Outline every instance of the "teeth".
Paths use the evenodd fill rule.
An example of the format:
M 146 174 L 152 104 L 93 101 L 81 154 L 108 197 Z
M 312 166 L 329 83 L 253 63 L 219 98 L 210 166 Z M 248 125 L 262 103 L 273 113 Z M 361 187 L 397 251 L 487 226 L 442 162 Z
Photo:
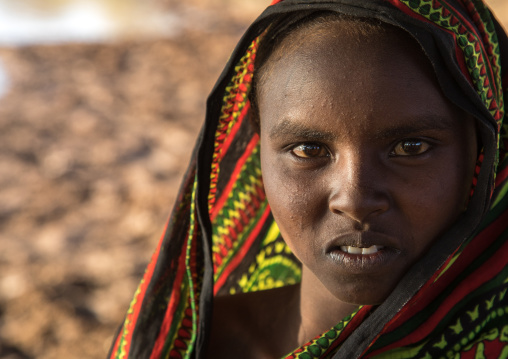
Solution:
M 362 254 L 362 248 L 356 247 L 354 247 L 348 246 L 348 253 L 355 254 Z
M 358 254 L 367 255 L 372 254 L 378 252 L 381 248 L 382 250 L 383 246 L 374 245 L 367 248 L 363 248 L 350 246 L 340 246 L 341 251 L 352 254 Z
M 366 248 L 362 248 L 362 254 L 366 255 L 367 254 L 372 254 L 378 252 L 380 246 L 373 245 L 373 246 Z

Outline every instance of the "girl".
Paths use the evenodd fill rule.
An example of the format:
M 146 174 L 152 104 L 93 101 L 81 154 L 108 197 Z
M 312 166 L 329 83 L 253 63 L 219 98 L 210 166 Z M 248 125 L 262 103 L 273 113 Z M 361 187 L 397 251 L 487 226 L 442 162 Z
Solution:
M 247 31 L 209 98 L 206 121 L 174 212 L 112 348 L 111 358 L 163 358 L 396 357 L 508 357 L 508 308 L 507 286 L 508 237 L 506 132 L 503 127 L 506 36 L 481 1 L 285 0 L 269 7 Z

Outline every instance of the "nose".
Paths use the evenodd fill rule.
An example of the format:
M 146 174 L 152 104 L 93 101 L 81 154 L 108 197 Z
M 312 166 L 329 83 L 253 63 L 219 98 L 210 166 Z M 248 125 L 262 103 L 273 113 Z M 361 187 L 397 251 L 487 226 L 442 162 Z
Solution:
M 368 156 L 356 153 L 342 156 L 340 160 L 334 164 L 333 175 L 331 176 L 332 188 L 329 200 L 329 209 L 334 213 L 346 216 L 363 225 L 368 222 L 370 218 L 388 211 L 391 205 L 390 191 L 387 180 L 387 172 L 380 160 L 374 156 Z

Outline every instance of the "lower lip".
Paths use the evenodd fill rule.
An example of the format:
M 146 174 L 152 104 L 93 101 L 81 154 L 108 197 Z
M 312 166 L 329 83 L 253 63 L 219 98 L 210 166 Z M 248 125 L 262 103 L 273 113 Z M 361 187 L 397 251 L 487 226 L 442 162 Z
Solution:
M 326 254 L 329 259 L 338 264 L 349 273 L 354 274 L 363 274 L 373 272 L 379 273 L 385 269 L 389 269 L 391 263 L 399 257 L 401 251 L 391 248 L 386 247 L 379 250 L 375 253 L 363 255 L 359 254 L 346 253 L 338 248 L 334 248 Z

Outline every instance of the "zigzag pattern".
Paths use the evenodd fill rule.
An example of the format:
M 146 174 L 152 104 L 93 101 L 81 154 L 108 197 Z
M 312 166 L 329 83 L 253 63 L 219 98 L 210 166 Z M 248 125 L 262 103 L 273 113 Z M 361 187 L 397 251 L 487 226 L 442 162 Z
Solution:
M 494 81 L 496 85 L 499 113 L 493 115 L 498 124 L 498 147 L 500 151 L 500 161 L 503 160 L 508 148 L 508 123 L 502 123 L 505 113 L 503 88 L 500 63 L 500 50 L 498 42 L 498 38 L 492 21 L 492 17 L 487 7 L 482 1 L 474 0 L 465 0 L 467 8 L 472 17 L 473 21 L 480 31 L 484 43 L 489 44 L 487 51 L 494 76 Z
M 241 243 L 239 236 L 245 238 L 248 233 L 244 233 L 244 229 L 249 226 L 250 222 L 256 221 L 260 207 L 265 198 L 261 176 L 259 153 L 259 145 L 257 145 L 240 171 L 239 176 L 228 196 L 227 200 L 213 225 L 213 248 L 214 272 L 216 277 L 222 272 L 225 261 L 234 255 L 236 249 Z
M 228 293 L 232 294 L 258 291 L 282 287 L 282 286 L 295 284 L 301 282 L 301 266 L 298 261 L 294 259 L 291 251 L 281 238 L 277 241 L 267 245 L 263 245 L 256 257 L 255 262 L 250 265 L 247 273 L 243 274 L 236 287 L 231 287 Z
M 301 281 L 301 265 L 282 238 L 278 227 L 276 223 L 272 222 L 259 248 L 259 251 L 250 265 L 247 270 L 234 285 L 228 288 L 229 294 L 243 293 L 271 289 L 298 283 Z
M 364 307 L 360 307 L 358 310 L 346 317 L 338 324 L 322 335 L 314 339 L 285 357 L 285 359 L 304 359 L 323 358 L 327 357 L 326 354 L 330 354 L 330 350 L 336 345 L 340 335 L 346 327 L 360 311 Z
M 498 104 L 500 118 L 493 117 L 500 123 L 504 113 L 504 109 L 503 90 L 501 78 L 500 55 L 500 50 L 497 37 L 491 15 L 484 3 L 476 0 L 465 0 L 466 6 L 475 24 L 479 30 L 484 43 L 489 44 L 487 49 L 487 54 L 490 61 L 489 63 L 492 69 L 493 75 L 493 79 L 491 79 L 494 84 L 496 91 L 496 97 Z M 476 43 L 475 48 L 478 46 Z
M 251 85 L 254 62 L 259 39 L 255 39 L 252 43 L 246 53 L 235 68 L 236 74 L 226 88 L 226 92 L 223 101 L 222 111 L 219 120 L 215 136 L 215 140 L 213 158 L 211 166 L 210 183 L 209 198 L 208 196 L 210 214 L 216 201 L 217 184 L 220 168 L 220 162 L 224 156 L 223 149 L 224 142 L 248 101 L 247 97 L 250 90 Z

